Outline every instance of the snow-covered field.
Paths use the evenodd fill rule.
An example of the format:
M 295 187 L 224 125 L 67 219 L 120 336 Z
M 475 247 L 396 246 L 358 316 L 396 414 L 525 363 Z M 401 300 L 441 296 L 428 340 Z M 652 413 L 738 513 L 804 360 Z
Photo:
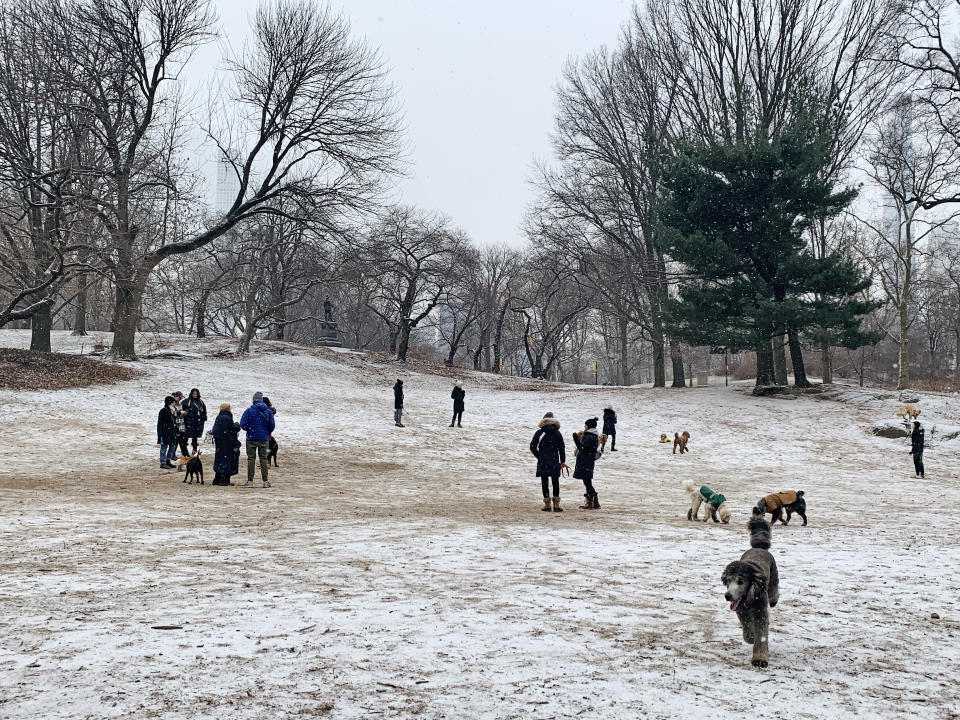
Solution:
M 0 488 L 0 718 L 742 718 L 960 718 L 960 613 L 958 441 L 932 442 L 926 454 L 927 480 L 913 479 L 907 441 L 876 438 L 866 429 L 893 414 L 899 404 L 892 394 L 852 391 L 833 399 L 753 399 L 747 386 L 677 390 L 572 388 L 465 373 L 466 428 L 448 429 L 451 380 L 349 353 L 259 343 L 249 359 L 214 358 L 219 342 L 178 341 L 193 357 L 145 360 L 143 377 L 115 386 L 55 392 L 5 392 L 1 398 Z M 278 406 L 279 469 L 271 472 L 272 490 L 183 485 L 180 474 L 159 470 L 153 428 L 165 393 L 199 386 L 212 412 L 225 399 L 238 415 L 260 389 Z M 775 528 L 773 552 L 781 571 L 781 604 L 772 610 L 769 669 L 755 670 L 719 581 L 722 568 L 746 549 L 748 509 L 764 494 L 783 489 L 806 490 L 810 524 Z M 563 480 L 564 514 L 543 513 L 528 442 L 543 412 L 554 411 L 566 437 L 609 402 L 619 411 L 619 451 L 600 460 L 596 483 L 603 510 L 579 512 L 580 481 Z M 726 494 L 735 512 L 730 526 L 687 522 L 681 482 L 690 477 Z M 960 399 L 925 396 L 920 404 L 928 424 L 960 425 Z M 405 379 L 410 426 L 393 428 L 391 386 L 397 376 Z M 691 433 L 690 455 L 674 456 L 658 434 L 686 429 Z M 22 347 L 26 333 L 0 330 L 0 344 Z M 56 345 L 75 349 L 75 340 L 57 333 Z M 212 450 L 204 469 L 212 479 Z

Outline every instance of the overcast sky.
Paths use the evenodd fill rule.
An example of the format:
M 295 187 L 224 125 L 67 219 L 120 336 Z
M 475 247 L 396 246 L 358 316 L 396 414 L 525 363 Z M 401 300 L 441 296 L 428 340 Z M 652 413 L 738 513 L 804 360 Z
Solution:
M 533 194 L 528 184 L 532 159 L 549 155 L 548 133 L 552 130 L 554 93 L 565 60 L 604 45 L 612 46 L 630 12 L 631 0 L 396 0 L 354 0 L 332 3 L 350 19 L 354 33 L 380 49 L 398 93 L 408 129 L 412 176 L 399 185 L 403 201 L 446 213 L 478 243 L 521 242 L 520 222 Z M 215 0 L 227 43 L 237 48 L 241 47 L 256 0 Z M 213 60 L 217 49 L 208 46 L 198 60 Z

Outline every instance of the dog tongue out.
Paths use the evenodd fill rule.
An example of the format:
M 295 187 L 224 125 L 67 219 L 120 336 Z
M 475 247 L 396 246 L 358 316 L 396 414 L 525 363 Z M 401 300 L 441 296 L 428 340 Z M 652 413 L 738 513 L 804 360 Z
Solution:
M 737 608 L 739 603 L 739 600 L 735 600 L 731 602 L 730 606 L 730 610 L 735 612 Z

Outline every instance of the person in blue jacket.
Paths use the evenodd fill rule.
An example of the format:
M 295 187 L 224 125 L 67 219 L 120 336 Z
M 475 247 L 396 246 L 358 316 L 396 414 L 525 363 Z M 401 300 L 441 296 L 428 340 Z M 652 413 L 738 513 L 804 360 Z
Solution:
M 257 458 L 259 454 L 262 483 L 264 488 L 270 488 L 268 476 L 268 460 L 269 438 L 275 427 L 274 415 L 263 401 L 263 392 L 256 392 L 253 396 L 253 404 L 243 412 L 240 423 L 241 429 L 246 432 L 247 475 L 246 487 L 253 487 L 253 479 Z

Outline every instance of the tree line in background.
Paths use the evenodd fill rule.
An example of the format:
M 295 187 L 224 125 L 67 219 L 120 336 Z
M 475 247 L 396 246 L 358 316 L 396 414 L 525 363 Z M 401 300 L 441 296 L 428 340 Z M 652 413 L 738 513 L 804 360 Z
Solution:
M 808 374 L 893 384 L 960 384 L 960 243 L 958 228 L 960 151 L 960 3 L 941 0 L 730 0 L 644 0 L 635 6 L 615 45 L 567 62 L 558 89 L 552 157 L 536 165 L 537 197 L 524 222 L 525 245 L 476 244 L 440 212 L 390 203 L 386 189 L 404 166 L 399 105 L 382 62 L 328 6 L 307 0 L 277 0 L 256 10 L 248 45 L 227 58 L 202 108 L 187 83 L 196 48 L 217 38 L 208 0 L 10 0 L 0 12 L 0 325 L 29 324 L 33 350 L 50 350 L 50 329 L 113 331 L 112 356 L 133 360 L 136 332 L 170 332 L 233 337 L 242 355 L 257 338 L 313 343 L 328 330 L 323 305 L 333 302 L 340 340 L 352 348 L 388 351 L 405 361 L 411 349 L 449 365 L 571 381 L 684 386 L 693 371 L 716 368 L 718 348 L 732 354 L 736 377 L 754 376 L 758 387 L 808 384 Z M 205 203 L 203 171 L 190 156 L 209 147 L 233 181 L 230 201 L 215 214 Z

